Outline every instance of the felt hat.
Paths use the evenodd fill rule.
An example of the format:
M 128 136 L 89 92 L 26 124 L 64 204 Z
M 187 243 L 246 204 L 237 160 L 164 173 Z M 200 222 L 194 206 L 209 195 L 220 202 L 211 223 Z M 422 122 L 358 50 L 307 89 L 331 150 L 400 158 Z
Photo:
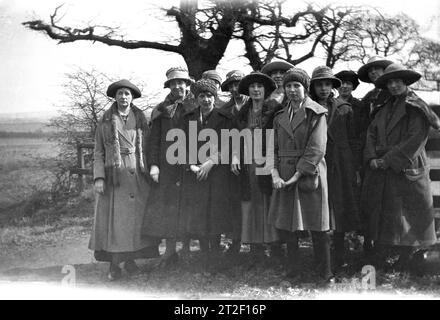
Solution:
M 173 80 L 179 79 L 180 80 L 184 80 L 187 84 L 189 86 L 193 83 L 193 79 L 189 76 L 188 71 L 186 68 L 180 67 L 173 67 L 168 70 L 167 69 L 166 75 L 167 79 L 164 83 L 164 88 L 169 88 L 170 82 Z
M 337 78 L 334 76 L 331 68 L 327 66 L 320 66 L 316 68 L 315 68 L 312 73 L 312 77 L 310 81 L 310 85 L 312 85 L 314 81 L 323 80 L 328 80 L 332 82 L 333 86 L 335 89 L 340 87 L 341 85 L 341 80 Z
M 221 87 L 222 91 L 229 91 L 229 84 L 233 82 L 238 82 L 242 80 L 242 79 L 245 75 L 244 73 L 238 70 L 233 70 L 229 72 L 228 72 L 226 76 L 226 80 L 221 84 Z
M 394 62 L 378 56 L 372 56 L 368 61 L 368 62 L 359 69 L 357 74 L 358 74 L 359 81 L 360 80 L 367 83 L 372 83 L 372 82 L 369 78 L 368 74 L 368 70 L 372 67 L 377 66 L 377 67 L 381 67 L 384 69 L 388 66 Z
M 421 74 L 415 71 L 408 69 L 401 65 L 396 63 L 392 63 L 387 67 L 382 75 L 376 80 L 375 85 L 379 88 L 385 89 L 388 80 L 393 79 L 402 79 L 406 85 L 411 85 L 417 81 L 421 78 Z
M 223 84 L 222 83 L 222 79 L 218 72 L 215 70 L 208 70 L 204 72 L 203 71 L 201 79 L 210 79 L 214 81 L 218 82 L 219 85 Z
M 109 86 L 106 93 L 109 97 L 115 98 L 116 93 L 118 89 L 123 88 L 127 88 L 131 90 L 133 97 L 133 99 L 141 97 L 141 92 L 138 87 L 133 84 L 129 81 L 125 79 L 123 79 L 109 85 Z
M 279 60 L 275 61 L 273 61 L 263 66 L 263 67 L 261 70 L 261 72 L 265 74 L 270 76 L 272 72 L 277 71 L 275 70 L 280 70 L 284 72 L 294 67 L 295 66 L 285 61 Z
M 335 76 L 343 82 L 344 81 L 348 81 L 352 83 L 353 85 L 353 90 L 355 90 L 358 86 L 360 83 L 357 76 L 356 72 L 349 70 L 344 70 L 335 74 Z
M 213 96 L 217 96 L 217 89 L 216 84 L 213 80 L 209 79 L 201 79 L 192 84 L 191 87 L 191 91 L 196 99 L 200 93 L 205 92 L 210 92 Z
M 288 82 L 295 81 L 300 82 L 307 91 L 309 88 L 310 82 L 310 78 L 306 71 L 302 69 L 295 67 L 290 69 L 284 74 L 283 79 L 283 88 Z
M 270 95 L 276 88 L 276 85 L 273 79 L 267 75 L 263 73 L 259 72 L 251 72 L 251 73 L 247 75 L 240 81 L 238 90 L 240 94 L 248 95 L 249 97 L 249 86 L 253 83 L 261 83 L 265 88 L 265 95 L 266 97 Z

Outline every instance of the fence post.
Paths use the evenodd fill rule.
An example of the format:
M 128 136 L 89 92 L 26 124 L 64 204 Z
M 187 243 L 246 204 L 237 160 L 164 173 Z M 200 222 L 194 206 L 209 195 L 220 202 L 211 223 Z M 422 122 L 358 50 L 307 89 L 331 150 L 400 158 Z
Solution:
M 82 145 L 79 142 L 77 145 L 77 166 L 82 169 L 84 169 L 85 163 L 84 158 Z M 78 176 L 78 188 L 80 192 L 82 192 L 84 188 L 84 177 L 82 173 L 79 173 Z

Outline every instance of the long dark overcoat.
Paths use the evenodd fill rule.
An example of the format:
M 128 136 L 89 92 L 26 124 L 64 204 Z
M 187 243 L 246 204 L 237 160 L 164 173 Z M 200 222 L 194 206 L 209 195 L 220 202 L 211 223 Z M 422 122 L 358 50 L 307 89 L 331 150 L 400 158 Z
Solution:
M 190 163 L 184 166 L 182 185 L 181 212 L 179 222 L 179 229 L 182 234 L 191 235 L 202 237 L 231 232 L 234 215 L 240 212 L 240 197 L 233 191 L 238 187 L 233 185 L 237 180 L 231 171 L 230 162 L 230 151 L 225 163 L 223 165 L 218 157 L 219 163 L 213 167 L 210 171 L 207 179 L 202 181 L 196 180 L 196 174 L 189 169 Z M 218 140 L 216 145 L 214 141 L 209 141 L 215 153 L 221 154 L 224 146 L 229 149 L 227 144 L 222 145 L 221 140 L 221 129 L 229 130 L 233 128 L 232 116 L 221 109 L 213 109 L 206 122 L 201 122 L 200 107 L 187 113 L 184 117 L 184 130 L 188 139 L 196 139 L 200 131 L 206 129 L 211 129 L 217 134 Z M 197 153 L 207 141 L 192 141 L 197 147 Z M 192 164 L 200 165 L 202 162 L 194 156 Z M 194 132 L 197 136 L 190 135 L 190 125 L 195 129 Z M 189 146 L 189 140 L 187 142 L 187 152 L 189 152 Z M 208 153 L 209 156 L 215 157 Z
M 163 237 L 163 238 L 174 237 L 178 236 L 178 222 L 180 206 L 182 175 L 182 166 L 175 164 L 171 164 L 167 161 L 166 156 L 167 150 L 175 142 L 166 140 L 167 133 L 172 129 L 179 129 L 183 130 L 182 125 L 183 114 L 195 107 L 193 100 L 189 97 L 181 103 L 178 103 L 174 114 L 171 114 L 166 110 L 169 105 L 173 104 L 168 96 L 165 101 L 158 105 L 152 113 L 152 124 L 150 137 L 147 144 L 149 152 L 148 151 L 147 162 L 149 166 L 157 165 L 160 171 L 158 183 L 153 182 L 152 184 L 143 224 L 143 231 L 144 235 Z
M 436 239 L 434 228 L 433 203 L 429 177 L 429 167 L 425 150 L 430 124 L 423 110 L 422 101 L 409 90 L 407 94 L 394 101 L 390 101 L 378 110 L 376 115 L 368 130 L 366 148 L 364 154 L 364 159 L 367 164 L 373 159 L 383 159 L 388 169 L 371 170 L 368 166 L 362 193 L 362 208 L 367 219 L 366 233 L 379 244 L 411 246 L 428 245 L 435 243 Z
M 331 229 L 343 232 L 360 230 L 360 216 L 358 206 L 359 199 L 356 190 L 357 186 L 356 175 L 357 168 L 356 161 L 357 144 L 356 129 L 353 125 L 353 111 L 346 112 L 351 109 L 348 103 L 338 99 L 329 98 L 328 132 L 327 149 L 325 158 L 327 163 L 327 173 L 329 192 L 329 200 L 331 219 Z
M 269 215 L 269 222 L 277 228 L 293 232 L 298 230 L 329 231 L 329 219 L 328 196 L 325 155 L 327 138 L 326 109 L 309 98 L 307 98 L 303 105 L 297 112 L 291 123 L 287 107 L 274 118 L 274 166 L 279 172 L 281 178 L 285 181 L 289 180 L 297 170 L 304 175 L 292 189 L 282 189 L 273 191 Z M 306 179 L 314 178 L 318 183 L 313 190 L 302 187 Z

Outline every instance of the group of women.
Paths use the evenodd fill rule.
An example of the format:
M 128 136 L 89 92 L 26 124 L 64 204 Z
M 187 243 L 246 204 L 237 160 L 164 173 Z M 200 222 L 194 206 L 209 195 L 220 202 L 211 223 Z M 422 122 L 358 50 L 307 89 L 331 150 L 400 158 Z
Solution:
M 131 100 L 141 96 L 140 89 L 125 79 L 110 85 L 106 94 L 116 100 L 105 113 L 96 130 L 94 170 L 94 182 L 97 193 L 94 228 L 89 247 L 94 251 L 97 260 L 110 262 L 109 279 L 117 279 L 122 275 L 121 262 L 129 274 L 139 271 L 134 259 L 159 257 L 158 246 L 162 239 L 166 239 L 166 250 L 160 257 L 160 265 L 167 266 L 177 262 L 176 241 L 182 241 L 181 254 L 190 253 L 190 239 L 198 239 L 205 262 L 209 263 L 211 255 L 222 251 L 221 235 L 232 240 L 226 254 L 239 254 L 242 244 L 249 244 L 251 256 L 265 256 L 267 250 L 274 264 L 286 258 L 287 277 L 300 279 L 302 262 L 299 239 L 311 233 L 317 274 L 326 282 L 334 281 L 334 274 L 346 267 L 345 237 L 347 232 L 355 231 L 363 236 L 366 264 L 385 260 L 383 247 L 391 246 L 399 249 L 399 259 L 394 267 L 406 268 L 415 249 L 435 243 L 436 239 L 428 166 L 425 147 L 430 127 L 440 129 L 440 119 L 408 86 L 420 79 L 421 75 L 383 58 L 373 57 L 356 72 L 345 70 L 335 74 L 326 66 L 317 67 L 310 76 L 303 70 L 283 61 L 274 61 L 264 66 L 262 70 L 245 75 L 237 69 L 229 72 L 224 82 L 215 70 L 207 70 L 196 83 L 184 68 L 177 67 L 167 70 L 164 87 L 171 90 L 163 102 L 153 109 L 150 122 Z M 246 139 L 236 148 L 209 141 L 210 148 L 203 159 L 198 156 L 207 142 L 196 141 L 194 150 L 190 150 L 190 138 L 204 129 L 213 129 L 220 138 L 222 129 L 247 130 L 253 136 L 271 137 L 252 144 Z M 185 133 L 185 161 L 179 164 L 169 160 L 176 147 L 169 134 L 175 128 Z M 359 84 L 359 79 L 375 86 L 361 101 L 353 97 L 352 92 Z M 220 90 L 230 92 L 230 101 L 222 101 L 218 94 Z M 227 164 L 218 160 L 226 154 L 230 156 Z M 332 236 L 335 254 L 331 254 L 330 232 Z M 251 161 L 245 161 L 245 154 L 251 155 Z

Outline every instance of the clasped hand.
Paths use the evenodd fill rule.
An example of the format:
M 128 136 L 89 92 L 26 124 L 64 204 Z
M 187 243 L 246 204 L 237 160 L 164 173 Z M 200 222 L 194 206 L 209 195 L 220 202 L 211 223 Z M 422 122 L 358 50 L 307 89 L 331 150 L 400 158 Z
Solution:
M 191 165 L 190 168 L 191 171 L 195 173 L 198 181 L 202 181 L 207 179 L 208 176 L 210 171 L 214 165 L 214 161 L 211 159 L 209 159 L 201 165 L 199 166 L 195 165 Z
M 376 170 L 380 169 L 384 170 L 388 168 L 384 160 L 382 159 L 372 159 L 370 162 L 370 167 L 372 170 Z

